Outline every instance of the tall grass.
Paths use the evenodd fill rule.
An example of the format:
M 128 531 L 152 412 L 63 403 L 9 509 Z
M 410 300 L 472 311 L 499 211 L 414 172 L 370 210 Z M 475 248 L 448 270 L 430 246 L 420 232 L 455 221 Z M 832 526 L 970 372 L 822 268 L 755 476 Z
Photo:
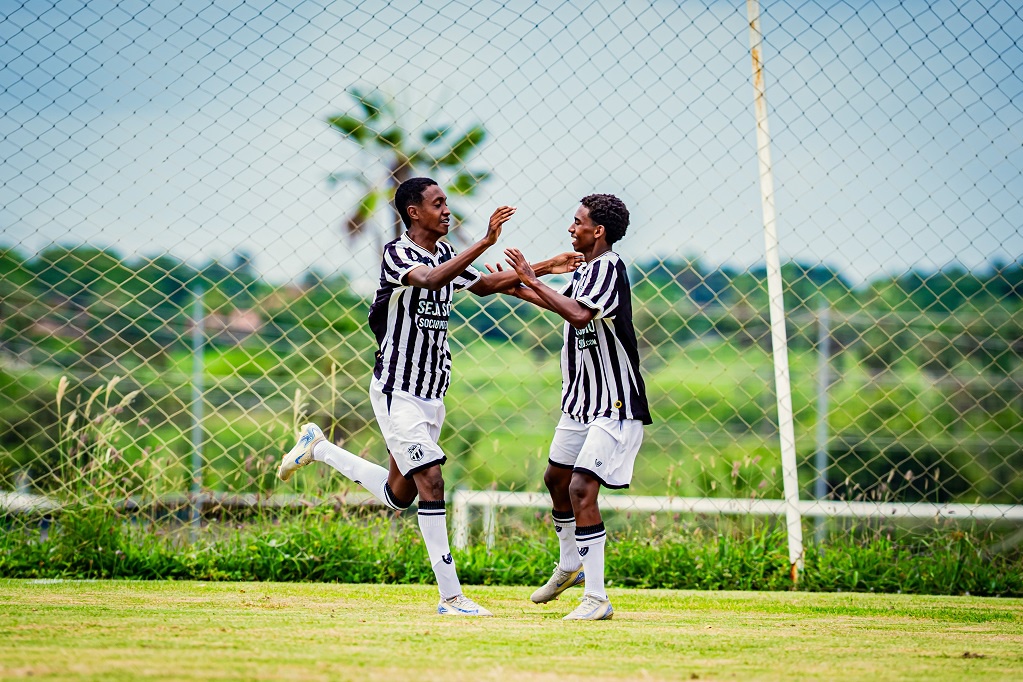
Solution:
M 95 578 L 297 581 L 360 583 L 432 583 L 433 575 L 414 517 L 362 510 L 351 512 L 313 509 L 285 518 L 266 517 L 249 522 L 211 521 L 196 532 L 170 518 L 158 521 L 120 515 L 106 507 L 66 509 L 46 532 L 17 523 L 0 535 L 0 576 L 14 578 Z M 1018 548 L 996 554 L 984 551 L 992 539 L 960 531 L 942 530 L 900 542 L 882 534 L 842 535 L 819 547 L 809 547 L 799 589 L 815 591 L 862 591 L 1023 597 L 1023 555 Z M 608 585 L 705 590 L 792 590 L 784 530 L 765 523 L 746 523 L 718 528 L 687 524 L 614 533 L 607 547 Z M 505 531 L 490 551 L 480 542 L 454 553 L 461 579 L 468 584 L 533 585 L 545 579 L 557 558 L 557 542 L 547 523 L 537 520 Z

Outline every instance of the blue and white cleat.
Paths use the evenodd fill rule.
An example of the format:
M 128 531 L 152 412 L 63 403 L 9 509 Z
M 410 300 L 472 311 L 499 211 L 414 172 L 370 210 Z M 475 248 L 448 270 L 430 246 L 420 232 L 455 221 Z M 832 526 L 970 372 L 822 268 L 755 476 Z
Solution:
M 313 450 L 316 444 L 326 439 L 322 431 L 317 425 L 310 423 L 302 426 L 297 443 L 284 457 L 278 469 L 277 476 L 283 481 L 288 481 L 296 470 L 307 465 L 313 461 Z
M 576 585 L 581 585 L 586 581 L 582 566 L 573 571 L 566 571 L 556 565 L 552 577 L 532 594 L 530 598 L 532 602 L 539 604 L 548 602 L 555 599 L 567 589 Z
M 442 615 L 463 616 L 494 616 L 491 612 L 475 603 L 474 601 L 463 595 L 458 595 L 449 599 L 443 599 L 439 602 L 438 609 L 438 613 Z
M 604 599 L 588 594 L 584 594 L 581 603 L 569 614 L 562 619 L 565 620 L 608 620 L 612 619 L 614 611 L 609 600 Z

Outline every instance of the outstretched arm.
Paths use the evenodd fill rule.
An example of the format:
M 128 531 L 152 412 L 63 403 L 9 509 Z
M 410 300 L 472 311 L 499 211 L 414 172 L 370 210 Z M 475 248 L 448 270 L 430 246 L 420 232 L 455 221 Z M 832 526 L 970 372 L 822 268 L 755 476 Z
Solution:
M 522 284 L 514 270 L 508 270 L 515 275 L 514 284 L 508 288 L 497 292 L 510 296 L 515 297 L 547 310 L 552 310 L 532 290 Z M 500 263 L 497 263 L 493 266 L 486 262 L 485 266 L 490 273 L 505 272 Z
M 510 248 L 505 250 L 506 262 L 512 267 L 518 276 L 521 283 L 543 302 L 543 306 L 557 313 L 577 329 L 585 327 L 594 317 L 595 311 L 584 306 L 574 299 L 559 293 L 541 282 L 533 269 L 518 249 Z
M 408 272 L 407 276 L 407 283 L 412 286 L 433 290 L 443 288 L 457 277 L 491 246 L 496 243 L 501 233 L 503 225 L 516 211 L 516 207 L 500 206 L 491 216 L 486 236 L 478 242 L 469 247 L 450 260 L 436 267 L 420 266 Z
M 506 293 L 512 295 L 518 295 L 511 289 L 519 284 L 519 277 L 514 270 L 504 271 L 498 263 L 497 268 L 491 268 L 488 263 L 487 268 L 490 274 L 485 275 L 468 290 L 479 296 L 485 296 L 495 293 Z M 584 262 L 582 254 L 575 252 L 566 252 L 531 266 L 537 277 L 553 274 L 561 274 L 574 271 Z

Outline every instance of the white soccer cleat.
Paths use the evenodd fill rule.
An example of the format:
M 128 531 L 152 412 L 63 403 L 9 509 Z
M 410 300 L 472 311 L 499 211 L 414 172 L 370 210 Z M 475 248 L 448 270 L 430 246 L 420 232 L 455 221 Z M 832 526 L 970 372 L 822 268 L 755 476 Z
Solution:
M 316 444 L 326 439 L 322 431 L 317 425 L 311 423 L 303 425 L 297 443 L 283 458 L 277 473 L 278 477 L 283 481 L 288 481 L 296 470 L 307 465 L 313 461 L 313 450 Z
M 585 594 L 582 599 L 581 603 L 570 613 L 563 618 L 563 620 L 608 620 L 612 619 L 614 611 L 609 600 L 603 599 L 589 594 Z
M 530 597 L 531 601 L 538 604 L 557 599 L 559 595 L 569 588 L 584 583 L 585 577 L 582 566 L 574 571 L 566 571 L 556 565 L 552 577 L 542 586 L 535 591 Z
M 458 595 L 449 599 L 443 599 L 439 602 L 438 609 L 438 613 L 442 615 L 463 616 L 494 616 L 491 612 L 475 603 L 474 601 L 463 595 Z

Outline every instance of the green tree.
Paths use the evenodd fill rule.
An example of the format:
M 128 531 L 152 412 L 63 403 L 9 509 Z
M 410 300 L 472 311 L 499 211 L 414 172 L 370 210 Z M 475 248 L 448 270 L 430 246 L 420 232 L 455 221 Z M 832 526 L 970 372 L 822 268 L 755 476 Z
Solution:
M 476 123 L 464 129 L 454 124 L 426 125 L 412 132 L 402 125 L 399 109 L 393 98 L 377 90 L 370 91 L 353 86 L 348 92 L 355 105 L 349 112 L 329 116 L 326 123 L 379 159 L 385 171 L 375 177 L 364 171 L 340 172 L 331 174 L 328 179 L 331 184 L 347 181 L 356 181 L 363 190 L 363 195 L 345 220 L 344 227 L 347 235 L 358 236 L 377 211 L 392 201 L 395 190 L 400 183 L 418 174 L 428 175 L 440 181 L 448 194 L 466 197 L 473 196 L 491 175 L 490 171 L 468 168 L 466 164 L 477 152 L 488 136 L 483 124 Z M 399 237 L 404 227 L 395 214 L 393 224 L 393 235 Z M 453 210 L 457 225 L 463 223 L 463 216 Z

